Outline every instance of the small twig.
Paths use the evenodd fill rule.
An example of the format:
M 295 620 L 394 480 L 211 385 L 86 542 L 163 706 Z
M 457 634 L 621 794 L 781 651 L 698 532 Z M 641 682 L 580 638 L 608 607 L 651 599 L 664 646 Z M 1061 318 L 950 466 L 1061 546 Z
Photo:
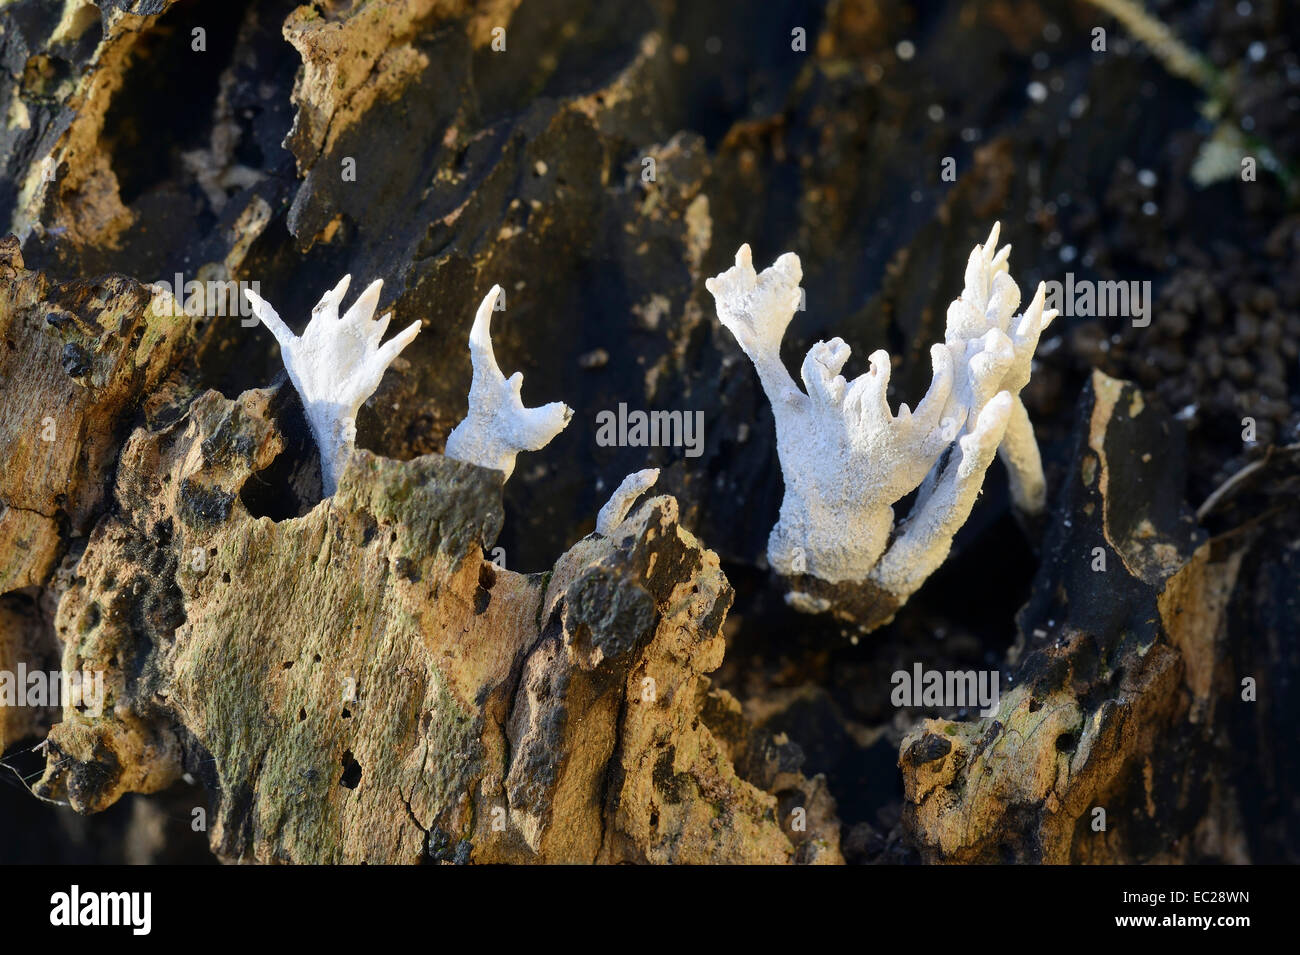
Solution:
M 1170 73 L 1193 82 L 1213 98 L 1222 99 L 1225 92 L 1222 76 L 1206 58 L 1183 43 L 1171 29 L 1146 11 L 1141 3 L 1134 0 L 1089 0 L 1096 6 L 1116 17 L 1137 39 L 1146 45 Z
M 1300 443 L 1280 447 L 1269 446 L 1263 458 L 1247 465 L 1232 475 L 1210 494 L 1198 509 L 1196 515 L 1198 522 L 1202 521 L 1218 504 L 1224 497 L 1249 477 L 1270 463 L 1275 452 L 1290 453 L 1300 451 Z
M 1169 27 L 1147 11 L 1140 0 L 1087 0 L 1093 5 L 1116 18 L 1135 38 L 1146 46 L 1170 74 L 1185 79 L 1200 88 L 1210 100 L 1204 110 L 1208 117 L 1217 120 L 1223 115 L 1231 112 L 1234 89 L 1237 81 L 1233 73 L 1221 71 L 1206 57 L 1183 42 Z M 1283 162 L 1276 151 L 1259 137 L 1248 133 L 1241 125 L 1240 119 L 1230 120 L 1230 128 L 1244 138 L 1248 145 L 1260 159 L 1265 168 L 1273 172 L 1293 199 L 1300 194 L 1300 177 L 1294 167 Z

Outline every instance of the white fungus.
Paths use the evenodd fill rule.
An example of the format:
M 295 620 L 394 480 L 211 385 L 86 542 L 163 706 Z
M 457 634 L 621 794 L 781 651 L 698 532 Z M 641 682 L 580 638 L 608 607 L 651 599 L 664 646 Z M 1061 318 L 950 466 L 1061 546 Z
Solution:
M 355 444 L 355 417 L 362 403 L 373 394 L 389 365 L 421 330 L 417 320 L 384 345 L 379 346 L 392 314 L 388 313 L 372 321 L 383 283 L 379 279 L 369 285 L 340 318 L 339 308 L 350 283 L 350 275 L 345 275 L 335 288 L 324 294 L 312 311 L 312 316 L 301 336 L 295 336 L 269 304 L 248 288 L 244 290 L 258 319 L 272 332 L 279 344 L 287 373 L 301 398 L 307 420 L 320 453 L 323 491 L 327 497 L 336 491 L 339 478 Z
M 659 468 L 641 470 L 628 475 L 621 483 L 607 502 L 599 511 L 596 522 L 596 532 L 607 537 L 612 535 L 624 521 L 635 502 L 642 494 L 656 483 L 660 473 Z
M 967 263 L 964 294 L 948 309 L 946 341 L 931 347 L 932 382 L 915 412 L 905 404 L 893 415 L 886 398 L 891 366 L 889 354 L 881 349 L 869 356 L 870 371 L 849 382 L 839 374 L 850 356 L 849 347 L 839 338 L 815 344 L 804 359 L 801 375 L 806 392 L 797 386 L 780 359 L 780 344 L 801 298 L 799 258 L 790 252 L 756 275 L 747 244 L 738 250 L 734 267 L 706 282 L 721 320 L 753 363 L 773 409 L 785 494 L 768 546 L 768 562 L 781 575 L 808 574 L 830 583 L 868 581 L 905 600 L 948 555 L 953 535 L 968 517 L 989 464 L 1001 444 L 1016 503 L 1028 510 L 1042 510 L 1045 494 L 1039 452 L 1027 414 L 1017 395 L 1029 379 L 1032 356 L 1041 332 L 1056 313 L 1044 310 L 1045 285 L 1022 316 L 1013 316 L 1021 297 L 1007 270 L 1009 247 L 997 250 L 998 225 L 985 245 L 976 247 Z M 919 486 L 916 502 L 907 520 L 895 529 L 892 505 Z
M 538 450 L 548 444 L 570 422 L 573 410 L 559 401 L 535 408 L 526 408 L 521 399 L 522 374 L 517 372 L 507 380 L 497 365 L 490 336 L 490 323 L 496 303 L 503 290 L 494 285 L 478 308 L 469 339 L 473 374 L 467 416 L 453 431 L 447 441 L 445 453 L 448 457 L 504 472 L 507 480 L 513 472 L 518 452 Z

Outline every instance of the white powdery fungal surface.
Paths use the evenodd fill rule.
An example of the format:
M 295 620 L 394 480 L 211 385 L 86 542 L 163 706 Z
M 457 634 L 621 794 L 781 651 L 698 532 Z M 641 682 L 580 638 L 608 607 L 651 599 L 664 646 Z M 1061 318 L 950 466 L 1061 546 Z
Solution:
M 372 321 L 383 283 L 379 279 L 369 285 L 340 318 L 339 308 L 350 283 L 350 275 L 345 275 L 335 288 L 325 294 L 312 311 L 312 318 L 300 337 L 293 334 L 270 305 L 251 290 L 244 289 L 256 315 L 277 339 L 289 377 L 301 398 L 307 420 L 320 452 L 323 490 L 327 497 L 336 491 L 339 478 L 355 443 L 355 417 L 362 403 L 373 394 L 390 364 L 420 331 L 420 322 L 415 322 L 385 344 L 379 345 L 390 321 L 391 313 Z
M 658 468 L 640 470 L 628 475 L 598 513 L 596 524 L 596 533 L 607 537 L 612 535 L 624 521 L 638 498 L 657 482 L 660 472 Z
M 783 576 L 808 574 L 829 583 L 867 581 L 903 599 L 910 595 L 948 555 L 953 535 L 969 515 L 986 470 L 1015 415 L 1038 335 L 1052 316 L 1043 314 L 1043 286 L 1023 318 L 1012 318 L 1020 293 L 1006 271 L 1007 248 L 995 254 L 997 227 L 986 246 L 977 247 L 967 268 L 965 292 L 949 311 L 947 342 L 931 347 L 932 382 L 914 413 L 904 403 L 894 415 L 886 397 L 892 361 L 883 349 L 869 356 L 870 370 L 849 383 L 840 373 L 851 351 L 839 337 L 811 347 L 800 371 L 806 392 L 798 387 L 780 360 L 780 343 L 801 299 L 799 258 L 788 252 L 760 274 L 755 274 L 748 246 L 741 246 L 734 267 L 707 282 L 720 318 L 755 366 L 774 413 L 785 492 L 778 521 L 769 538 L 768 561 Z M 1036 443 L 1030 456 L 1023 446 L 1024 431 L 1034 442 L 1026 415 L 1008 461 L 1020 470 L 1021 495 L 1032 499 L 1042 481 Z M 892 505 L 925 481 L 907 521 L 895 530 Z M 954 453 L 940 460 L 955 441 Z
M 956 359 L 954 389 L 969 408 L 982 408 L 992 394 L 1005 390 L 1013 396 L 1007 429 L 998 451 L 1008 471 L 1013 502 L 1023 513 L 1040 514 L 1045 508 L 1046 489 L 1039 450 L 1028 415 L 1019 394 L 1031 377 L 1033 355 L 1041 335 L 1057 314 L 1055 310 L 1045 310 L 1045 287 L 1041 283 L 1028 309 L 1019 317 L 1015 313 L 1020 303 L 1020 289 L 1007 271 L 1011 246 L 996 247 L 1001 223 L 995 223 L 986 242 L 973 250 L 967 263 L 964 292 L 948 308 L 945 341 Z M 991 357 L 987 360 L 1008 363 L 1005 371 L 996 382 L 990 375 L 980 387 L 966 371 L 982 352 Z M 988 393 L 978 393 L 981 386 Z
M 568 425 L 573 410 L 559 401 L 535 408 L 526 408 L 521 399 L 522 374 L 517 372 L 507 380 L 496 364 L 490 333 L 490 324 L 495 305 L 502 291 L 501 286 L 493 286 L 480 305 L 470 335 L 470 348 L 473 373 L 467 417 L 453 430 L 447 441 L 445 453 L 448 457 L 504 472 L 507 480 L 514 471 L 516 455 L 522 451 L 535 451 L 545 446 Z

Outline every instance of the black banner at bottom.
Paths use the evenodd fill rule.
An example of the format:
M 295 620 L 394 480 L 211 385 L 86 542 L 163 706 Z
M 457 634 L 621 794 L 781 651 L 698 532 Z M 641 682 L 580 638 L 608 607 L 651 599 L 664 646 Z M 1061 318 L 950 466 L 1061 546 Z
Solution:
M 8 951 L 30 937 L 125 945 L 221 938 L 274 945 L 319 942 L 373 944 L 389 932 L 416 931 L 433 943 L 482 935 L 484 941 L 499 942 L 505 933 L 558 933 L 550 943 L 562 942 L 577 927 L 585 938 L 615 942 L 667 932 L 660 941 L 673 945 L 673 931 L 702 920 L 723 935 L 746 935 L 747 921 L 770 943 L 786 933 L 807 940 L 835 926 L 922 932 L 916 943 L 935 944 L 969 939 L 982 923 L 1003 940 L 1056 938 L 1063 932 L 1077 939 L 1138 937 L 1147 942 L 1198 935 L 1210 942 L 1230 945 L 1252 929 L 1281 929 L 1289 872 L 1274 867 L 923 867 L 838 869 L 587 867 L 513 868 L 432 866 L 408 869 L 371 867 L 9 868 L 3 934 Z

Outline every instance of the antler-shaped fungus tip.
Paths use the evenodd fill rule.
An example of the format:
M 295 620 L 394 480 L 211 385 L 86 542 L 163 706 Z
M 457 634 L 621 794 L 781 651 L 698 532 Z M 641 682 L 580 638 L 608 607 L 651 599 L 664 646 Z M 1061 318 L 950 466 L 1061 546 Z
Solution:
M 497 363 L 491 337 L 491 318 L 504 289 L 495 284 L 480 303 L 471 330 L 469 340 L 473 372 L 466 418 L 454 429 L 447 441 L 446 456 L 501 471 L 508 477 L 513 473 L 516 455 L 521 451 L 540 450 L 567 426 L 572 417 L 573 410 L 561 402 L 555 402 L 536 408 L 525 408 L 521 397 L 523 377 L 519 371 L 506 380 Z
M 596 532 L 607 537 L 612 535 L 624 521 L 638 498 L 657 482 L 660 472 L 659 468 L 651 468 L 628 474 L 598 513 L 596 524 Z
M 351 281 L 347 274 L 319 300 L 301 337 L 293 334 L 270 305 L 251 289 L 243 290 L 256 315 L 278 341 L 289 377 L 302 400 L 305 414 L 320 451 L 323 489 L 326 495 L 332 495 L 355 442 L 355 416 L 362 403 L 373 394 L 388 367 L 421 330 L 417 321 L 381 346 L 381 340 L 391 318 L 391 312 L 372 322 L 382 288 L 382 280 L 374 281 L 363 292 L 340 319 L 339 307 Z

